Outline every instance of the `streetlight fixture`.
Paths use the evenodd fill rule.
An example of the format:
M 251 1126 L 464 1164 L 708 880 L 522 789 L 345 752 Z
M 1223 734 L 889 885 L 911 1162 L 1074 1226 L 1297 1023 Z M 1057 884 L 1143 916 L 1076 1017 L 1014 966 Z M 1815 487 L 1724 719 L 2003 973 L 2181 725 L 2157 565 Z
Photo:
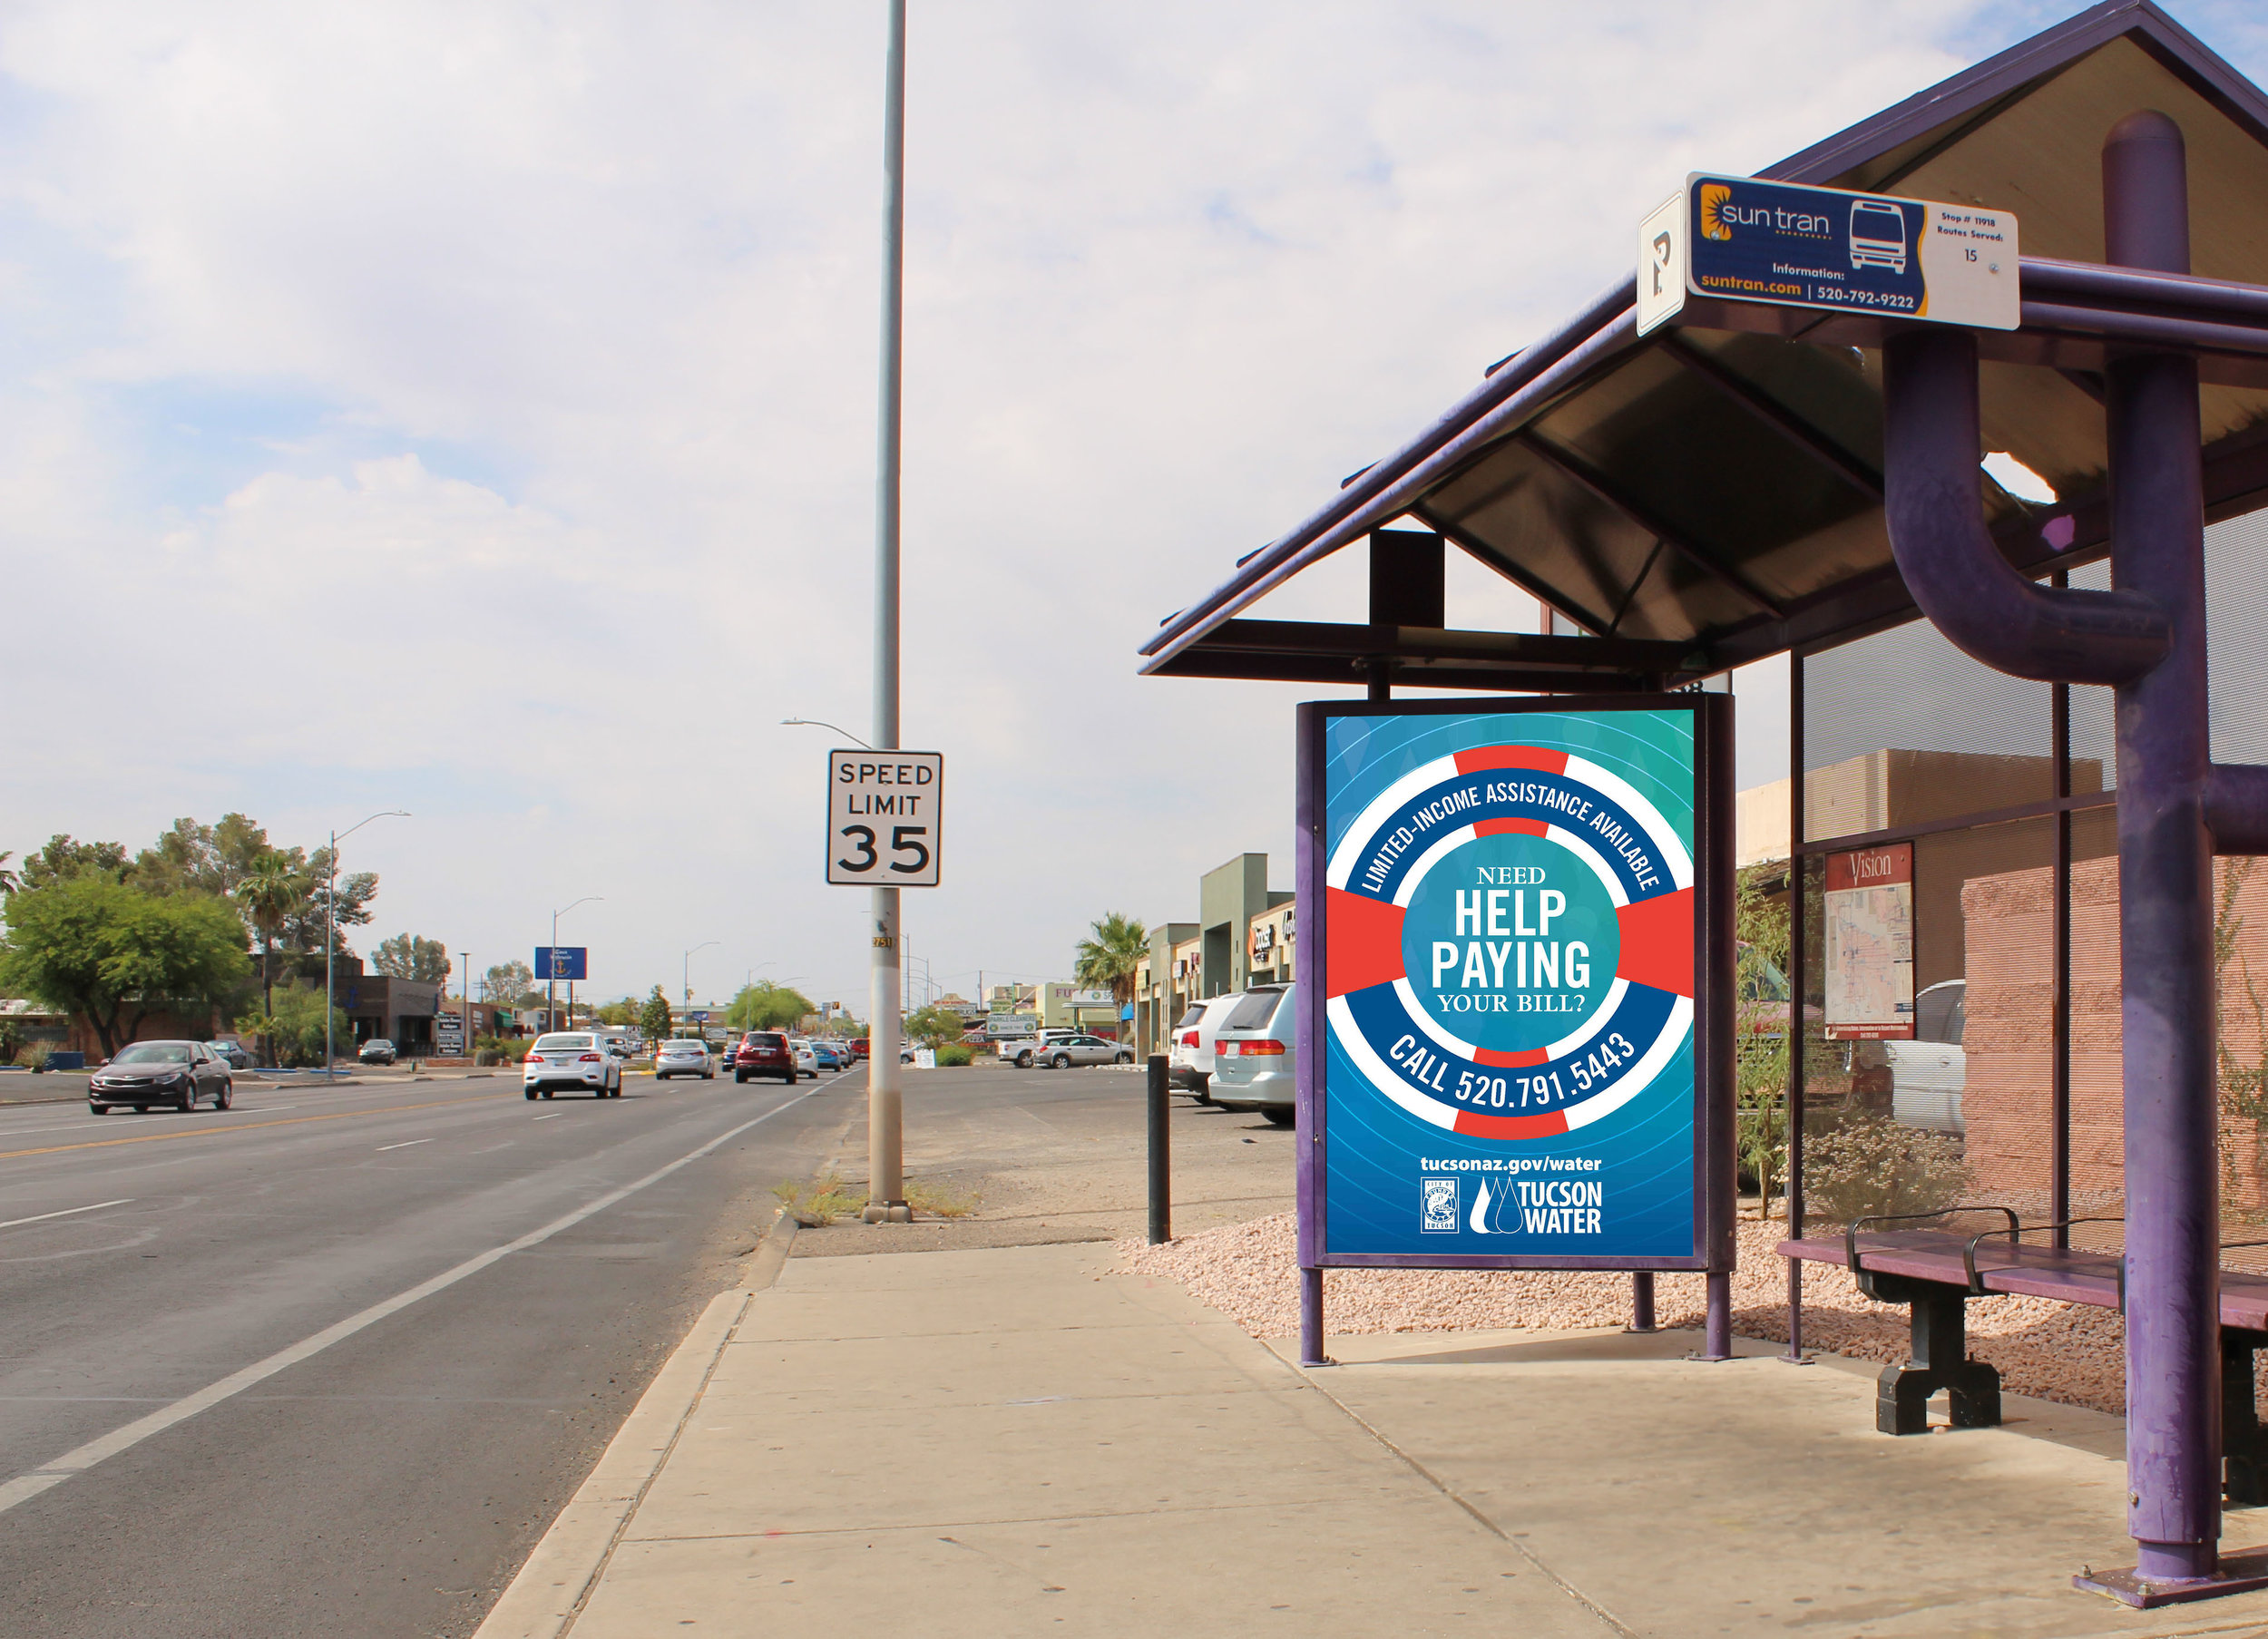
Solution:
M 781 721 L 781 726 L 808 726 L 826 727 L 854 741 L 861 746 L 869 750 L 876 749 L 865 739 L 836 725 L 823 720 L 791 717 Z
M 689 986 L 689 956 L 696 951 L 719 944 L 722 941 L 711 940 L 689 949 L 684 954 L 681 975 L 682 994 L 685 1004 L 689 1007 L 691 993 Z
M 557 959 L 557 925 L 560 916 L 585 902 L 601 902 L 604 896 L 584 896 L 552 912 L 551 958 L 546 965 L 552 970 L 547 981 L 546 1029 L 557 1030 L 559 1026 L 556 1011 Z
M 335 1074 L 335 1040 L 334 1037 L 336 920 L 335 910 L 338 842 L 343 837 L 380 817 L 411 817 L 408 812 L 396 810 L 376 813 L 342 832 L 334 829 L 329 833 L 328 866 L 326 896 L 326 1050 L 325 1071 L 327 1078 Z

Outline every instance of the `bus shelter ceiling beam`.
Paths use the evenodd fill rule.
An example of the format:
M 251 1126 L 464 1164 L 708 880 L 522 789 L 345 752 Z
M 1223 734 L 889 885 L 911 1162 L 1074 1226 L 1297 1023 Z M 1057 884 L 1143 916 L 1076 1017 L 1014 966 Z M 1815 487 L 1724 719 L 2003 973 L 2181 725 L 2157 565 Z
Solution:
M 1516 440 L 1530 452 L 1705 573 L 1729 587 L 1759 610 L 1776 619 L 1784 619 L 1784 607 L 1743 575 L 1684 537 L 1682 533 L 1618 491 L 1605 475 L 1576 455 L 1555 445 L 1527 426 L 1513 435 Z
M 1882 476 L 1715 358 L 1672 330 L 1665 334 L 1666 349 L 1680 362 L 1786 441 L 1827 465 L 1853 487 L 1879 503 L 1883 494 Z
M 1271 620 L 1240 618 L 1223 622 L 1195 646 L 1211 653 L 1234 652 L 1380 658 L 1405 661 L 1440 661 L 1544 669 L 1598 669 L 1636 673 L 1714 670 L 1711 656 L 1698 646 L 1667 640 L 1400 626 Z
M 1279 681 L 1360 688 L 1369 681 L 1373 666 L 1383 667 L 1393 680 L 1413 687 L 1506 693 L 1599 693 L 1644 692 L 1684 675 L 1640 672 L 1518 669 L 1481 667 L 1462 663 L 1422 663 L 1384 656 L 1350 656 L 1209 649 L 1203 642 L 1188 646 L 1146 674 L 1149 676 Z

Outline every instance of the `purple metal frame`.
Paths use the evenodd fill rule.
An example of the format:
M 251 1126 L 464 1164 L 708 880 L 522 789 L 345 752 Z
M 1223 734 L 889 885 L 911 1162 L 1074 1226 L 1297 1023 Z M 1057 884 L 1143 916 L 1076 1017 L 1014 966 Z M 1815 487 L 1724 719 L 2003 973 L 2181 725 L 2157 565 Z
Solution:
M 2198 363 L 2186 351 L 2116 350 L 2107 363 L 2114 590 L 2105 593 L 2038 586 L 2009 570 L 1980 522 L 1976 341 L 1964 333 L 1893 335 L 1885 345 L 1887 506 L 1893 552 L 1917 603 L 1951 641 L 1980 661 L 2017 676 L 2116 688 L 2126 1152 L 2129 1531 L 2138 1550 L 2134 1571 L 2080 1580 L 2136 1604 L 2268 1585 L 2255 1571 L 2225 1575 L 2217 1556 L 2221 1508 L 2218 1207 L 2212 856 L 2268 837 L 2268 769 L 2214 769 L 2209 761 Z M 2187 273 L 2188 234 L 2185 158 L 2179 127 L 2162 112 L 2131 113 L 2114 128 L 2102 153 L 2107 254 L 2114 263 L 2165 276 Z
M 1322 1270 L 1326 1267 L 1699 1271 L 1706 1276 L 1706 1361 L 1731 1357 L 1730 1277 L 1735 1260 L 1734 968 L 1735 954 L 1732 923 L 1735 821 L 1732 697 L 1717 693 L 1392 700 L 1375 689 L 1369 700 L 1310 702 L 1297 707 L 1295 887 L 1304 974 L 1297 1020 L 1296 1151 L 1297 1258 L 1301 1272 L 1302 1364 L 1325 1365 Z M 1559 713 L 1634 709 L 1686 711 L 1693 716 L 1696 745 L 1696 1122 L 1694 1256 L 1563 1257 L 1336 1254 L 1325 1246 L 1328 1118 L 1322 1084 L 1326 1039 L 1328 929 L 1324 734 L 1327 718 L 1344 716 Z M 1650 1289 L 1633 1285 L 1634 1316 L 1650 1320 Z

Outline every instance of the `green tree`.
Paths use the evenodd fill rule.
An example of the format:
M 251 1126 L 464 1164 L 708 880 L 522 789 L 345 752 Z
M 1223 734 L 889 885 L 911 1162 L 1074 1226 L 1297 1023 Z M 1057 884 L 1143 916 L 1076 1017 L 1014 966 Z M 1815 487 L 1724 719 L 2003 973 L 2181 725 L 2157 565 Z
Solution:
M 249 1014 L 237 1022 L 240 1033 L 259 1034 L 270 1042 L 270 1050 L 279 1062 L 294 1068 L 321 1065 L 327 1047 L 323 990 L 310 983 L 293 982 L 277 992 L 272 1014 Z M 351 1020 L 343 1010 L 332 1010 L 329 1019 L 331 1038 L 352 1045 L 354 1035 Z
M 287 854 L 271 849 L 251 863 L 234 889 L 237 903 L 260 941 L 260 976 L 263 1016 L 274 1014 L 270 958 L 276 942 L 292 912 L 305 897 L 308 885 Z
M 14 857 L 14 850 L 0 851 L 0 894 L 13 893 L 23 885 L 16 871 L 7 865 L 7 862 Z
M 390 978 L 445 984 L 454 970 L 445 942 L 405 932 L 381 941 L 373 951 L 371 965 L 381 974 Z
M 484 975 L 482 985 L 484 1000 L 500 1007 L 515 1008 L 528 1004 L 536 994 L 532 969 L 528 964 L 515 960 L 494 965 Z
M 326 913 L 333 888 L 328 877 L 335 859 L 330 849 L 320 846 L 306 855 L 303 869 L 309 884 L 307 898 L 288 920 L 282 941 L 288 949 L 319 952 L 324 949 L 327 922 Z M 378 890 L 378 875 L 366 872 L 338 876 L 336 885 L 336 914 L 330 928 L 333 945 L 337 954 L 351 955 L 348 930 L 370 923 L 373 914 L 368 906 Z M 299 851 L 290 851 L 296 859 Z
M 650 1040 L 659 1041 L 670 1039 L 674 1029 L 672 1010 L 662 987 L 657 984 L 640 1010 L 638 1021 L 642 1035 Z
M 1108 990 L 1115 1001 L 1124 1004 L 1133 997 L 1136 969 L 1149 954 L 1149 933 L 1142 922 L 1112 912 L 1090 924 L 1091 936 L 1080 941 L 1075 952 L 1074 977 L 1084 988 Z
M 768 1029 L 787 1027 L 805 1015 L 817 1011 L 816 1006 L 798 990 L 766 980 L 743 988 L 726 1010 L 726 1023 L 738 1029 Z
M 935 1048 L 960 1041 L 970 1027 L 960 1013 L 934 1004 L 925 1007 L 908 1016 L 904 1022 L 904 1032 L 908 1038 Z
M 597 1022 L 610 1027 L 623 1028 L 638 1024 L 640 1005 L 635 998 L 626 996 L 598 1007 L 595 1015 Z
M 19 892 L 6 899 L 7 941 L 0 951 L 0 986 L 83 1019 L 108 1058 L 135 1037 L 148 1014 L 163 1008 L 224 1001 L 249 970 L 242 923 L 226 902 L 204 894 L 150 895 L 96 871 Z
M 38 888 L 90 873 L 106 875 L 115 881 L 122 881 L 132 869 L 123 844 L 113 843 L 79 843 L 66 834 L 57 834 L 38 852 L 24 857 L 20 874 L 23 887 Z
M 259 862 L 273 852 L 265 830 L 241 813 L 230 813 L 214 824 L 201 824 L 190 817 L 178 818 L 152 847 L 142 850 L 134 859 L 132 880 L 144 891 L 161 893 L 200 892 L 220 897 L 230 897 Z

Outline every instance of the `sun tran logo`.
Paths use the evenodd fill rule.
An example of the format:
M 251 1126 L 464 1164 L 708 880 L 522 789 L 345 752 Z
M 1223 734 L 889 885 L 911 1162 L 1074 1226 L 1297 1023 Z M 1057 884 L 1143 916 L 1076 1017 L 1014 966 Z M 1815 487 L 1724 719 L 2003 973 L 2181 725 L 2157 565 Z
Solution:
M 1704 238 L 1729 241 L 1733 237 L 1730 224 L 1725 219 L 1724 208 L 1731 200 L 1732 190 L 1729 185 L 1722 183 L 1703 183 L 1700 193 L 1701 229 Z

